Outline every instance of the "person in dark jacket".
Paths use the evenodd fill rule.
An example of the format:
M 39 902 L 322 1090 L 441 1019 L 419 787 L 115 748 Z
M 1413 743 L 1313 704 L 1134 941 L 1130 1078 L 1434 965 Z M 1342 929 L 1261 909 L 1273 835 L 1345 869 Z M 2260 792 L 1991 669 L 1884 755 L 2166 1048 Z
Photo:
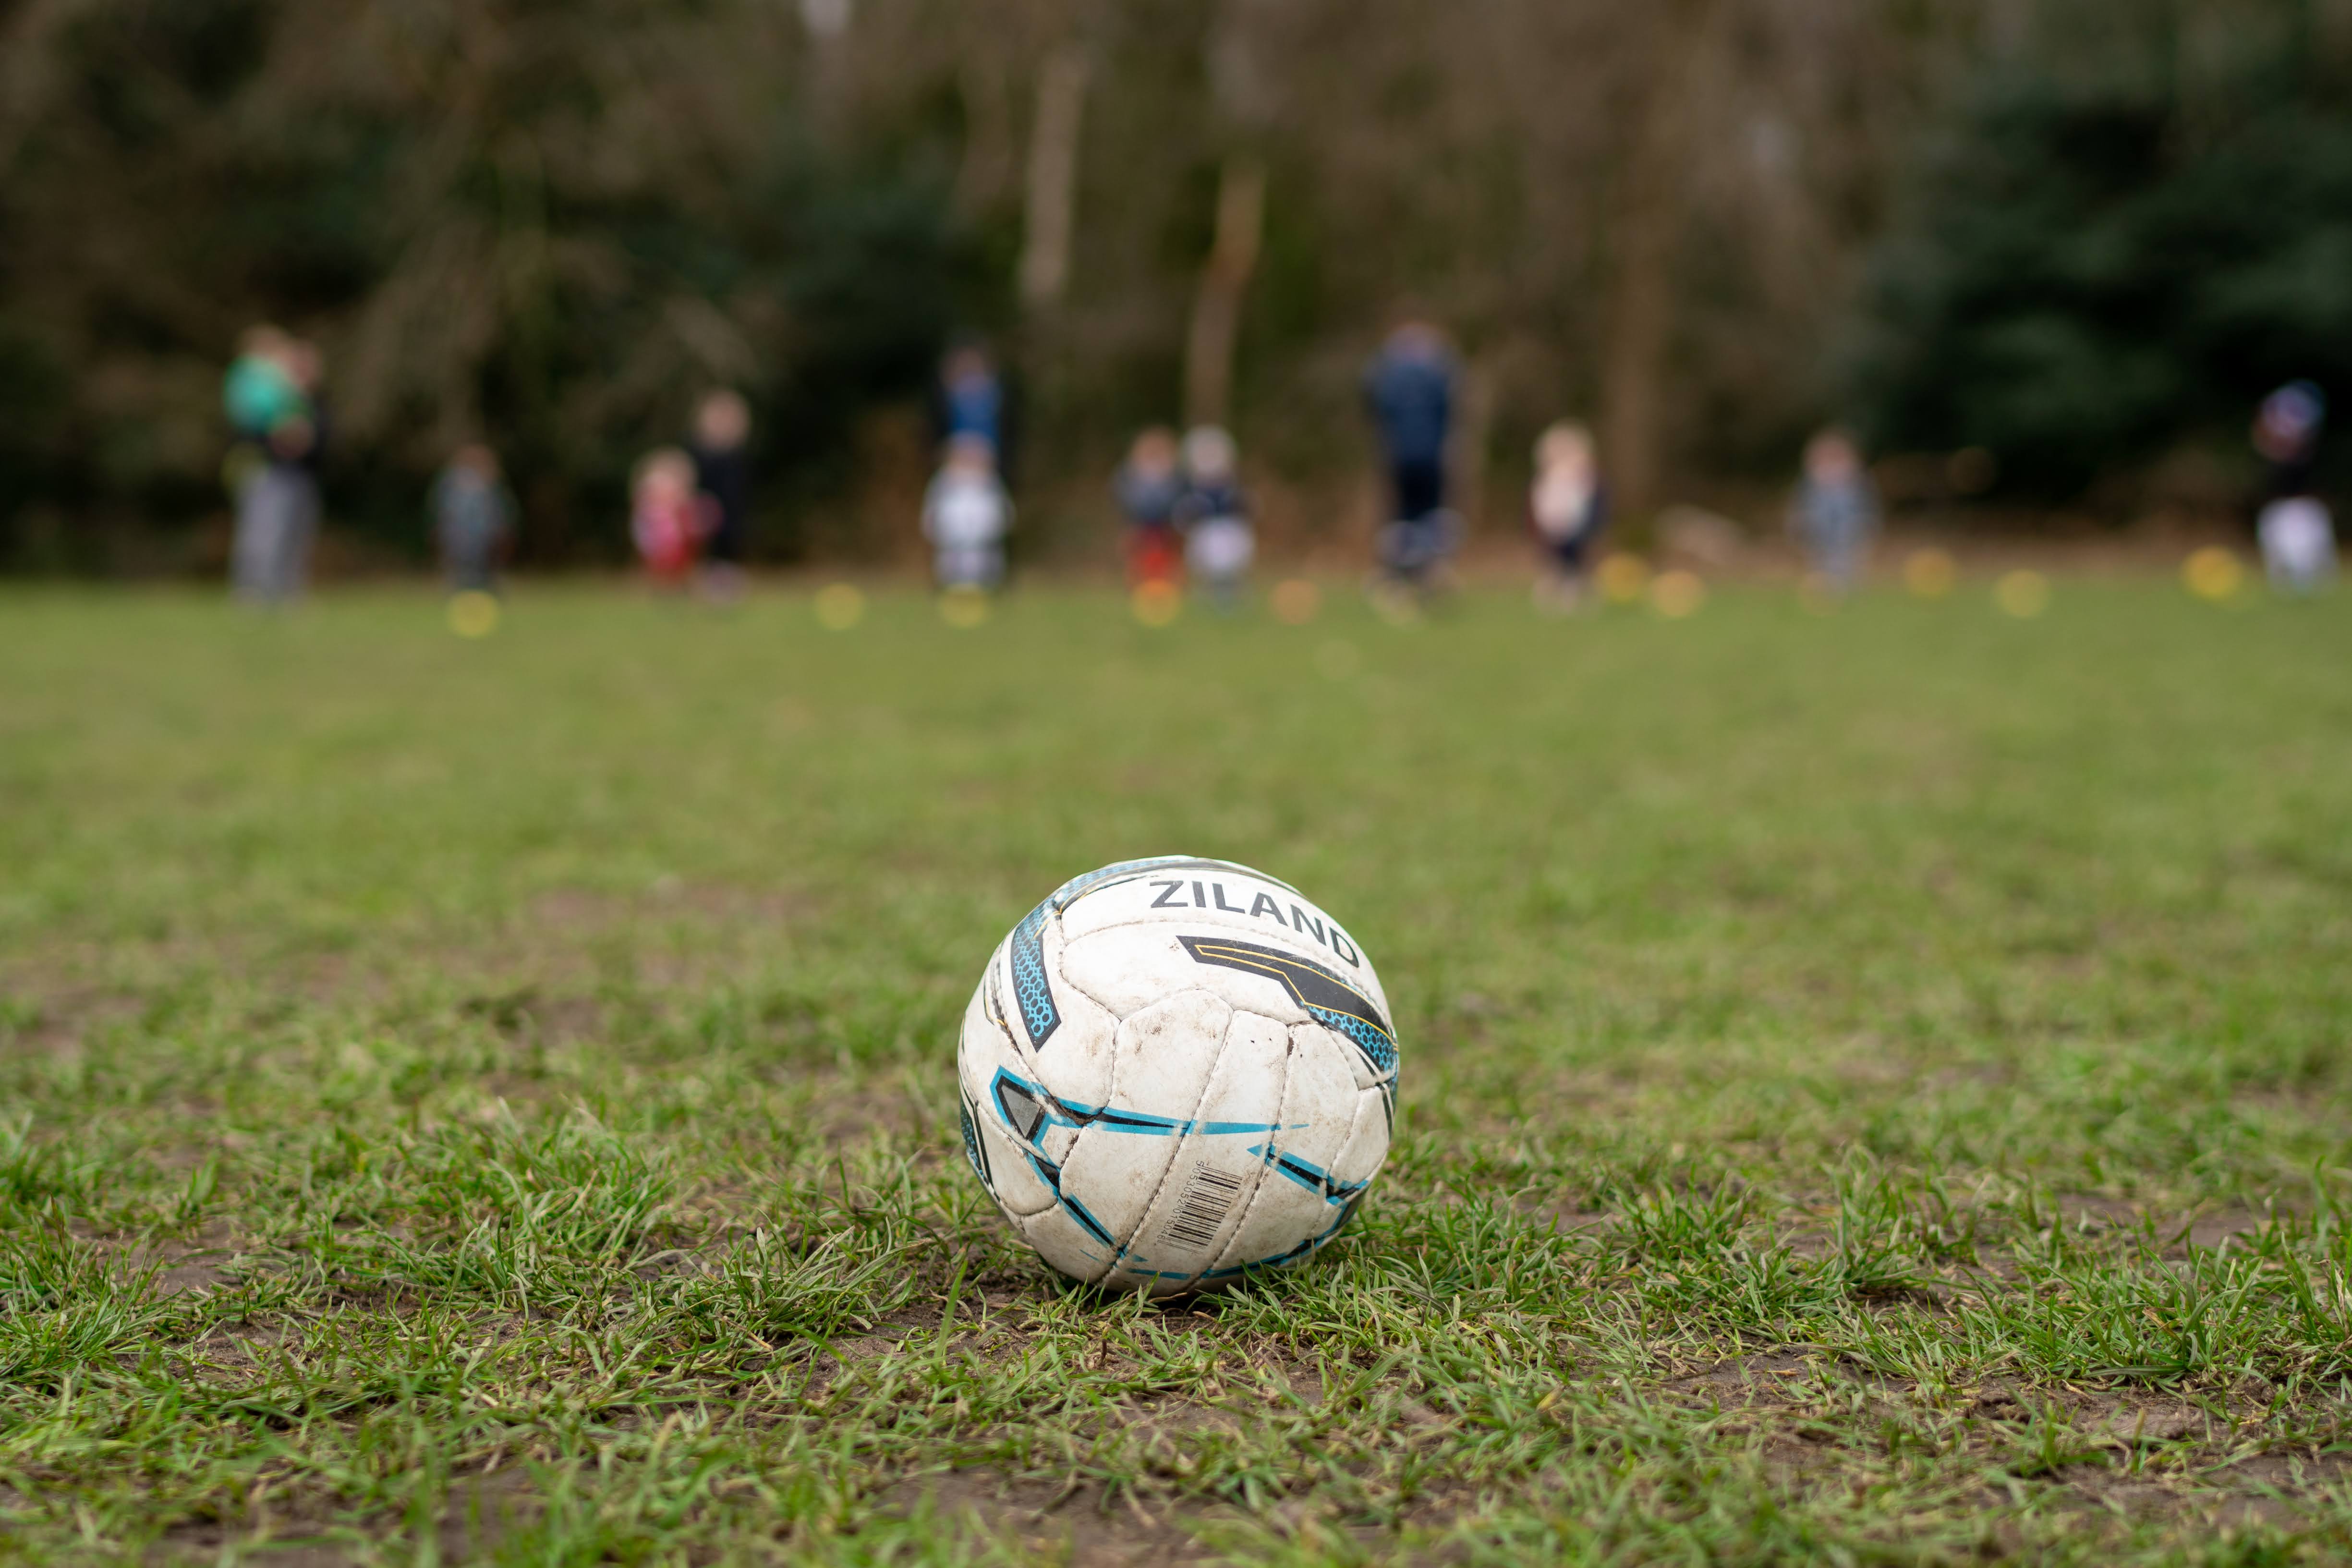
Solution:
M 731 598 L 740 592 L 748 549 L 751 473 L 748 442 L 751 423 L 748 406 L 740 393 L 721 388 L 706 395 L 698 408 L 689 449 L 703 511 L 711 521 L 704 547 L 702 574 L 705 592 L 716 598 Z
M 2252 443 L 2264 465 L 2264 502 L 2308 495 L 2326 424 L 2326 402 L 2323 390 L 2312 381 L 2300 380 L 2283 385 L 2263 400 L 2252 431 Z
M 995 472 L 1005 484 L 1012 485 L 1018 437 L 1016 395 L 1003 371 L 981 342 L 967 338 L 955 343 L 942 358 L 930 398 L 929 410 L 933 448 L 943 451 L 958 438 L 971 437 L 986 442 L 994 455 Z
M 1410 316 L 1392 331 L 1366 371 L 1362 386 L 1388 468 L 1394 505 L 1391 520 L 1381 532 L 1381 564 L 1400 583 L 1418 584 L 1425 581 L 1451 549 L 1454 521 L 1446 510 L 1446 452 L 1454 408 L 1458 367 L 1442 332 L 1428 321 Z

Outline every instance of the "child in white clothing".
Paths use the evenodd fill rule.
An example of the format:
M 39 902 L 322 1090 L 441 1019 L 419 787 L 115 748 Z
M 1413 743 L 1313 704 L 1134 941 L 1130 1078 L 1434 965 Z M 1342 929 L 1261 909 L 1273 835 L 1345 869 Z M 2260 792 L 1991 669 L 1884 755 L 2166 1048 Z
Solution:
M 2274 500 L 2263 508 L 2258 522 L 2258 535 L 2268 578 L 2274 588 L 2290 593 L 2309 593 L 2324 585 L 2336 573 L 2336 551 L 2331 515 L 2326 502 L 2306 494 Z
M 1001 584 L 1004 571 L 1003 542 L 1012 523 L 1013 506 L 997 473 L 993 447 L 985 437 L 965 433 L 949 440 L 942 466 L 926 492 L 922 521 L 924 537 L 933 547 L 936 583 L 940 588 L 992 591 Z
M 1250 523 L 1248 502 L 1239 484 L 1236 447 L 1231 436 L 1220 426 L 1202 425 L 1186 433 L 1181 447 L 1183 488 L 1174 512 L 1184 535 L 1186 565 L 1192 577 L 1215 609 L 1229 612 L 1240 606 L 1255 552 L 1255 535 Z

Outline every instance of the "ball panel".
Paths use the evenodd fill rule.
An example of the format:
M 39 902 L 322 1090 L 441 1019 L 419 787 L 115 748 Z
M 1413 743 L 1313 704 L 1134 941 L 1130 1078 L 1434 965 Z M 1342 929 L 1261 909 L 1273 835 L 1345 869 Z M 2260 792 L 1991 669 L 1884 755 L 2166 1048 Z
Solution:
M 1099 1281 L 1109 1268 L 1116 1249 L 1080 1220 L 1066 1201 L 1042 1213 L 1015 1222 L 1023 1236 L 1049 1265 L 1071 1279 L 1088 1283 Z
M 1248 1268 L 1300 1258 L 1338 1228 L 1361 1191 L 1361 1184 L 1341 1179 L 1334 1168 L 1350 1141 L 1361 1110 L 1361 1094 L 1322 1029 L 1311 1025 L 1286 1031 L 1288 1069 L 1279 1116 L 1280 1130 L 1251 1149 L 1267 1169 L 1255 1202 L 1215 1260 L 1211 1279 L 1234 1278 Z
M 1294 1026 L 1286 1032 L 1289 1054 L 1289 1077 L 1281 1113 L 1282 1129 L 1273 1153 L 1295 1154 L 1319 1166 L 1328 1165 L 1347 1143 L 1356 1121 L 1360 1096 L 1345 1054 L 1334 1045 L 1328 1032 L 1314 1025 Z
M 1207 989 L 1188 989 L 1174 992 L 1130 1013 L 1116 1027 L 1111 1097 L 1119 1110 L 1182 1121 L 1195 1116 L 1234 1016 L 1231 1005 Z
M 1271 1175 L 1263 1183 L 1244 1223 L 1228 1242 L 1218 1263 L 1200 1282 L 1204 1286 L 1230 1283 L 1255 1270 L 1282 1267 L 1303 1259 L 1336 1234 L 1354 1209 L 1355 1194 L 1334 1202 Z
M 1015 1220 L 1050 1210 L 1060 1199 L 1032 1164 L 1028 1151 L 1008 1134 L 984 1106 L 973 1105 L 967 1109 L 988 1171 L 986 1184 L 1001 1209 Z
M 1357 1094 L 1358 1110 L 1351 1133 L 1329 1163 L 1335 1180 L 1361 1187 L 1370 1185 L 1382 1168 L 1392 1140 L 1392 1101 L 1382 1089 L 1362 1090 Z
M 1042 1047 L 1031 1047 L 1021 1010 L 1013 1002 L 1012 942 L 1002 947 L 990 971 L 992 999 L 1007 1037 L 1024 1065 L 1017 1069 L 1060 1099 L 1090 1106 L 1104 1104 L 1110 1098 L 1117 1017 L 1087 995 L 1076 991 L 1059 977 L 1058 963 L 1063 939 L 1057 924 L 1048 921 L 1042 933 L 1046 988 L 1054 1007 L 1055 1026 Z
M 1060 1175 L 1065 1200 L 1075 1199 L 1104 1232 L 1119 1243 L 1133 1236 L 1167 1180 L 1179 1142 L 1174 1136 L 1132 1136 L 1090 1128 L 1080 1140 Z
M 1349 1035 L 1312 1021 L 1301 1026 L 1302 1037 L 1310 1030 L 1320 1036 L 1320 1047 L 1348 1071 L 1353 1084 L 1360 1089 L 1370 1089 L 1395 1081 L 1397 1071 L 1393 1045 L 1376 1058 L 1376 1052 L 1381 1042 L 1376 1038 L 1359 1038 L 1368 1033 L 1360 1029 Z M 1389 1065 L 1384 1068 L 1379 1063 L 1384 1058 Z
M 1233 1016 L 1231 1007 L 1207 991 L 1186 991 L 1164 998 L 1121 1021 L 1116 1032 L 1111 1089 L 1095 1119 L 1087 1122 L 1061 1173 L 1062 1192 L 1078 1199 L 1117 1242 L 1127 1243 L 1160 1191 L 1177 1147 L 1192 1127 Z
M 996 1090 L 1001 1077 L 1026 1080 L 1029 1070 L 1011 1037 L 987 1014 L 985 980 L 967 1010 L 958 1046 L 958 1077 L 966 1156 L 985 1186 L 1009 1216 L 1027 1215 L 1049 1207 L 1056 1201 L 1055 1193 L 1029 1163 L 1030 1147 L 1011 1124 Z
M 1261 1016 L 1235 1013 L 1197 1106 L 1194 1122 L 1183 1137 L 1121 1263 L 1121 1279 L 1160 1295 L 1181 1291 L 1210 1268 L 1249 1207 L 1265 1175 L 1261 1147 L 1281 1130 L 1290 1056 L 1285 1026 Z

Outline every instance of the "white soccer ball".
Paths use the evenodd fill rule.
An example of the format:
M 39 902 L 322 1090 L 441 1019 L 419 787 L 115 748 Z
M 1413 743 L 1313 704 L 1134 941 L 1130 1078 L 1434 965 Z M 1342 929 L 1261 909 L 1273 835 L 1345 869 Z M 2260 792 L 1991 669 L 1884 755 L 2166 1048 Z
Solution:
M 1286 884 L 1231 862 L 1165 856 L 1118 863 L 1072 879 L 1024 917 L 992 955 L 963 1019 L 958 1059 L 965 1148 L 975 1173 L 1011 1222 L 1049 1264 L 1078 1281 L 1167 1296 L 1209 1287 L 1306 1258 L 1344 1226 L 1385 1161 L 1393 1124 L 1398 1052 L 1385 994 L 1369 960 L 1339 924 Z

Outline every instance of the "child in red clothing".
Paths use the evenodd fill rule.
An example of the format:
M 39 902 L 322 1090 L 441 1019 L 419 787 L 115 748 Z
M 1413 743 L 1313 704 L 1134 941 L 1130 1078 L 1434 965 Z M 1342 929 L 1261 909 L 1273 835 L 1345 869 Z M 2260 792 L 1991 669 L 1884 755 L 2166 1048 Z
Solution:
M 698 493 L 692 459 L 682 450 L 667 447 L 652 452 L 639 462 L 633 484 L 632 536 L 647 574 L 659 587 L 682 588 L 687 584 L 712 526 L 704 498 Z
M 1181 579 L 1183 542 L 1176 524 L 1176 509 L 1185 489 L 1177 438 L 1168 427 L 1154 426 L 1136 436 L 1126 461 L 1114 479 L 1114 493 L 1127 523 L 1126 539 L 1129 581 L 1132 587 L 1174 587 Z

